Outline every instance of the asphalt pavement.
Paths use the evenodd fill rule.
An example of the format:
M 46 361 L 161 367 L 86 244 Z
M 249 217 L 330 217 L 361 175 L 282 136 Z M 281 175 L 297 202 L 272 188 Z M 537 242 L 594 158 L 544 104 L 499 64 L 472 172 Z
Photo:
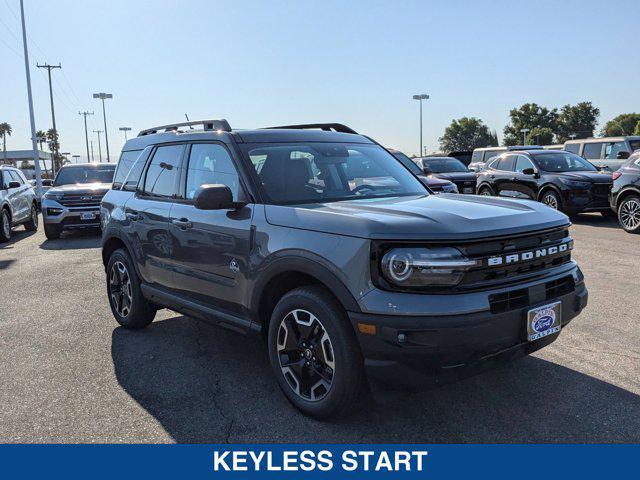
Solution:
M 98 236 L 91 232 L 66 234 L 57 241 L 47 241 L 41 229 L 32 235 L 19 227 L 10 243 L 0 244 L 0 442 L 202 442 L 213 443 L 290 442 L 385 443 L 404 442 L 640 442 L 640 237 L 624 233 L 616 224 L 595 214 L 579 217 L 571 231 L 575 239 L 574 257 L 585 273 L 591 299 L 585 311 L 568 326 L 554 344 L 512 364 L 423 393 L 393 395 L 367 403 L 362 411 L 342 421 L 320 422 L 305 417 L 291 407 L 280 392 L 268 366 L 266 351 L 259 339 L 220 329 L 165 310 L 160 311 L 154 324 L 142 331 L 128 331 L 116 325 L 108 305 Z

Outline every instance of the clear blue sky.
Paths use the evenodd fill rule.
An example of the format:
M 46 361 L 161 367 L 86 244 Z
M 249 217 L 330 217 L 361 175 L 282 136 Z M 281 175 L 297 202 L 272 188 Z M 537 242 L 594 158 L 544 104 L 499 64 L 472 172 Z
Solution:
M 248 128 L 295 122 L 336 121 L 346 123 L 388 145 L 415 154 L 418 149 L 418 104 L 410 98 L 413 93 L 428 93 L 432 97 L 425 105 L 425 141 L 429 151 L 437 150 L 437 140 L 453 117 L 478 116 L 501 136 L 510 108 L 531 101 L 550 107 L 590 100 L 601 109 L 600 125 L 621 112 L 640 111 L 640 40 L 639 36 L 640 0 L 506 1 L 319 1 L 315 2 L 167 0 L 54 1 L 25 0 L 32 67 L 38 62 L 62 63 L 63 71 L 53 72 L 58 127 L 62 150 L 85 156 L 83 124 L 77 110 L 95 110 L 89 130 L 103 129 L 99 103 L 90 96 L 97 91 L 114 93 L 107 110 L 112 156 L 119 152 L 124 138 L 118 126 L 131 126 L 135 131 L 149 126 L 183 120 L 185 112 L 193 119 L 226 117 L 234 127 Z M 12 12 L 19 14 L 19 0 L 0 0 L 0 121 L 7 121 L 15 128 L 7 148 L 30 148 L 27 100 L 22 59 L 19 24 Z M 37 129 L 47 130 L 51 125 L 45 71 L 32 68 Z

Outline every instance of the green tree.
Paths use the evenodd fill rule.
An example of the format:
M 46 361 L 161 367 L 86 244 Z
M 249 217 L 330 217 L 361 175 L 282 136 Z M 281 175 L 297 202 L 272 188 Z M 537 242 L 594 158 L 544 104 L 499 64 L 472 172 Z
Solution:
M 518 108 L 515 108 L 510 111 L 510 123 L 504 129 L 504 138 L 503 143 L 508 146 L 513 145 L 520 145 L 523 139 L 522 129 L 549 129 L 553 132 L 556 132 L 558 128 L 558 113 L 556 108 L 550 110 L 535 103 L 527 103 Z
M 497 145 L 488 127 L 480 119 L 473 117 L 463 117 L 457 120 L 452 120 L 451 124 L 446 128 L 443 136 L 439 139 L 440 147 L 444 152 L 464 150 L 472 150 L 475 148 Z
M 44 152 L 43 145 L 46 141 L 47 143 L 47 133 L 39 129 L 36 133 L 36 138 L 39 145 L 39 150 Z M 46 161 L 43 161 L 44 168 L 45 174 L 49 175 L 47 168 Z M 53 176 L 51 170 L 51 177 Z M 50 167 L 53 168 L 53 165 Z
M 563 143 L 574 136 L 573 138 L 584 138 L 593 137 L 595 129 L 600 112 L 598 108 L 593 106 L 592 102 L 581 102 L 573 106 L 568 104 L 562 107 L 558 119 L 558 128 L 556 132 L 556 142 Z
M 12 132 L 12 128 L 10 124 L 6 122 L 2 122 L 4 123 L 0 123 L 0 135 L 2 136 L 3 142 L 3 163 L 7 163 L 6 144 L 6 138 L 7 136 L 11 136 Z
M 554 133 L 551 129 L 547 127 L 541 128 L 536 127 L 531 130 L 528 134 L 527 139 L 527 145 L 549 145 L 553 143 L 554 137 Z
M 634 135 L 640 135 L 640 122 L 639 120 L 636 126 L 634 131 Z
M 54 153 L 59 151 L 60 146 L 58 141 L 59 137 L 58 133 L 53 130 L 54 129 L 49 129 L 46 133 L 46 137 L 49 149 L 51 153 L 52 157 L 52 171 L 57 172 L 61 168 L 63 158 L 58 154 Z
M 627 113 L 619 115 L 606 123 L 601 132 L 603 136 L 620 136 L 633 135 L 635 128 L 640 120 L 640 114 L 634 113 Z

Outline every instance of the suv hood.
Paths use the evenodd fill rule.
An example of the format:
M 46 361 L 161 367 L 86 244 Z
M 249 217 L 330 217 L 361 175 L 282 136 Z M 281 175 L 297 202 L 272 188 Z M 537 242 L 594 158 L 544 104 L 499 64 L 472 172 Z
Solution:
M 421 175 L 417 175 L 418 177 L 422 182 L 424 184 L 428 186 L 441 186 L 448 185 L 452 183 L 451 181 L 439 178 L 433 176 Z
M 47 192 L 56 193 L 69 193 L 80 194 L 85 193 L 90 194 L 105 193 L 111 188 L 112 184 L 110 183 L 90 183 L 88 184 L 73 184 L 51 187 Z
M 586 181 L 594 183 L 611 183 L 613 182 L 611 173 L 591 172 L 559 172 L 555 174 L 562 176 L 564 178 L 580 181 Z
M 534 201 L 456 194 L 436 195 L 341 201 L 329 203 L 287 206 L 267 205 L 265 214 L 269 223 L 290 228 L 310 230 L 342 235 L 373 239 L 420 240 L 465 240 L 538 231 L 570 224 L 568 218 L 563 214 Z
M 433 173 L 434 176 L 442 179 L 446 179 L 452 181 L 470 181 L 475 182 L 477 177 L 475 172 L 448 172 L 446 173 Z

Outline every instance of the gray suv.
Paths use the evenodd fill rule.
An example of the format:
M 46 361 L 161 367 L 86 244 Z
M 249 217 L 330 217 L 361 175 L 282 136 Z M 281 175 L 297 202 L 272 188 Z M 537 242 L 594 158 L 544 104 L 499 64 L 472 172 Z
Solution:
M 5 242 L 11 239 L 12 231 L 12 227 L 23 224 L 27 231 L 36 231 L 38 227 L 38 211 L 35 193 L 33 189 L 19 169 L 8 166 L 0 165 L 0 242 Z
M 232 130 L 224 119 L 171 125 L 145 130 L 125 144 L 111 190 L 102 198 L 103 254 L 109 303 L 118 323 L 128 329 L 148 326 L 162 307 L 237 331 L 258 333 L 265 339 L 274 376 L 289 401 L 306 414 L 320 418 L 343 415 L 355 409 L 368 387 L 419 388 L 478 371 L 482 367 L 523 356 L 550 344 L 587 303 L 587 291 L 581 271 L 571 257 L 572 245 L 567 216 L 534 201 L 450 194 L 431 195 L 413 173 L 376 142 L 340 124 L 295 125 L 255 130 Z
M 73 230 L 100 227 L 99 211 L 101 199 L 111 187 L 116 165 L 107 163 L 65 165 L 58 172 L 51 188 L 43 195 L 42 208 L 45 234 L 48 239 L 58 239 L 64 230 Z

